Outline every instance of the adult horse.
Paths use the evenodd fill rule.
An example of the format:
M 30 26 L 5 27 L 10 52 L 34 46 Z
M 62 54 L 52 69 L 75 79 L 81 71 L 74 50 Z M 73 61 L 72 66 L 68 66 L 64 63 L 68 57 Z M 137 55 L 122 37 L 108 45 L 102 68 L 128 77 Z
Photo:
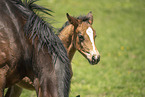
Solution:
M 87 14 L 89 15 L 84 16 L 80 16 L 76 18 L 71 16 L 67 14 L 68 21 L 67 21 L 59 31 L 58 35 L 66 49 L 70 60 L 71 61 L 77 49 L 82 55 L 83 55 L 87 58 L 91 65 L 92 64 L 97 64 L 100 60 L 100 55 L 95 45 L 95 39 L 96 35 L 95 31 L 92 26 L 93 22 L 93 16 L 91 12 Z M 22 89 L 21 87 L 31 90 L 33 90 L 33 85 L 28 78 L 24 78 L 23 80 L 13 87 L 13 90 L 11 94 L 11 97 L 19 97 L 21 93 Z M 72 70 L 70 65 L 70 70 Z
M 31 79 L 35 88 L 38 97 L 68 97 L 69 92 L 70 80 L 70 70 L 68 66 L 69 62 L 69 60 L 67 57 L 67 53 L 64 47 L 59 38 L 55 35 L 53 31 L 53 27 L 49 24 L 47 23 L 34 12 L 33 9 L 42 11 L 43 12 L 49 14 L 48 12 L 52 10 L 41 7 L 33 3 L 38 0 L 31 0 L 27 2 L 27 0 L 26 0 L 25 5 L 20 1 L 22 0 L 0 0 L 0 97 L 4 97 L 4 90 L 6 87 L 10 87 L 21 80 L 26 76 Z M 8 93 L 6 96 L 10 96 Z

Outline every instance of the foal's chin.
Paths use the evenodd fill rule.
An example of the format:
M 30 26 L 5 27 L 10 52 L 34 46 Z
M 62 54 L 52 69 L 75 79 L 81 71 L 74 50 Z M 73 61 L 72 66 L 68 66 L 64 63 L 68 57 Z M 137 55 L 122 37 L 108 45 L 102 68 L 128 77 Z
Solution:
M 100 62 L 96 61 L 95 61 L 88 59 L 88 62 L 92 65 L 96 65 Z
M 97 65 L 99 63 L 100 59 L 101 58 L 97 59 L 93 58 L 93 56 L 89 56 L 91 55 L 82 51 L 79 51 L 88 61 L 91 65 Z
M 97 65 L 98 64 L 100 60 L 100 55 L 99 57 L 95 56 L 97 57 L 92 56 L 91 57 L 87 57 L 88 60 L 91 65 Z

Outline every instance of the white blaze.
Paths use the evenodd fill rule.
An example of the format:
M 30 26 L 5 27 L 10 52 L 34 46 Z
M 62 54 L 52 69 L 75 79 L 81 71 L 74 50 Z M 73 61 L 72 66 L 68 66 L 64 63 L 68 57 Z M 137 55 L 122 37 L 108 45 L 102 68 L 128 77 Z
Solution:
M 96 53 L 94 41 L 93 35 L 93 31 L 91 27 L 88 27 L 87 31 L 86 29 L 86 32 L 88 35 L 92 44 L 93 48 L 93 53 Z

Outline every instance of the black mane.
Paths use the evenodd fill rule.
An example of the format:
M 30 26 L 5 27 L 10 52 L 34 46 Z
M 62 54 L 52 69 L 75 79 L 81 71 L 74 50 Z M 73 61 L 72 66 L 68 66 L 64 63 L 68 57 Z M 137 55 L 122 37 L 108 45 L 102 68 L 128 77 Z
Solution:
M 90 18 L 86 16 L 81 16 L 77 17 L 74 18 L 81 20 L 83 22 L 88 22 L 89 24 L 89 20 Z M 66 21 L 62 27 L 62 28 L 59 29 L 58 32 L 59 33 L 67 26 L 70 24 L 69 21 Z
M 37 49 L 38 47 L 38 53 L 41 49 L 43 52 L 43 48 L 47 48 L 48 53 L 52 55 L 53 62 L 55 62 L 56 66 L 54 66 L 56 71 L 55 70 L 56 76 L 53 77 L 59 78 L 58 79 L 58 91 L 60 95 L 65 95 L 62 97 L 68 97 L 69 93 L 70 82 L 71 76 L 69 66 L 70 64 L 69 59 L 68 59 L 66 50 L 62 43 L 60 39 L 55 35 L 53 26 L 51 26 L 51 24 L 44 21 L 42 17 L 39 16 L 35 13 L 39 11 L 49 15 L 52 15 L 49 13 L 53 11 L 35 4 L 36 1 L 38 1 L 38 0 L 0 0 L 0 6 L 1 5 L 5 2 L 14 10 L 12 10 L 20 20 L 21 19 L 22 19 L 20 27 L 21 30 L 22 31 L 22 29 L 21 28 L 24 28 L 24 33 L 28 41 L 29 39 L 32 43 L 32 48 Z M 41 66 L 44 68 L 49 68 L 47 63 L 45 66 Z M 34 42 L 37 37 L 37 44 L 39 45 L 35 45 L 35 42 Z M 32 58 L 32 65 L 33 63 L 33 59 L 35 62 L 34 58 Z M 43 64 L 33 64 L 37 66 L 37 65 L 41 65 Z M 25 22 L 24 24 L 23 26 L 23 22 Z M 36 48 L 33 46 L 37 46 Z M 43 57 L 46 58 L 47 61 L 47 57 Z M 4 2 L 1 3 L 1 1 L 2 1 Z M 46 63 L 49 61 L 49 60 L 46 62 Z M 20 33 L 19 31 L 17 32 Z M 33 72 L 36 73 L 38 72 Z M 5 10 L 4 8 L 3 10 Z M 46 52 L 45 54 L 47 54 Z M 31 56 L 33 57 L 33 55 Z M 52 65 L 51 63 L 50 65 Z M 22 2 L 23 1 L 25 2 Z M 35 55 L 35 52 L 34 53 Z M 31 59 L 30 60 L 31 62 Z M 49 76 L 48 77 L 49 79 Z M 40 79 L 41 81 L 41 78 Z
M 35 4 L 36 1 L 39 1 L 37 0 L 22 0 L 25 2 L 23 2 L 20 0 L 8 0 L 11 2 L 16 6 L 21 15 L 22 13 L 23 15 L 23 16 L 26 20 L 27 21 L 24 28 L 25 33 L 28 38 L 32 40 L 32 44 L 34 44 L 34 40 L 36 37 L 37 36 L 39 40 L 40 45 L 39 43 L 38 48 L 39 49 L 43 48 L 43 46 L 47 46 L 48 48 L 49 53 L 53 54 L 54 55 L 59 57 L 63 62 L 68 63 L 69 63 L 67 56 L 66 50 L 65 49 L 62 43 L 61 42 L 61 41 L 55 34 L 53 30 L 53 26 L 50 25 L 50 24 L 43 20 L 43 18 L 37 15 L 35 11 L 39 11 L 49 15 L 51 16 L 53 16 L 49 13 L 52 12 L 51 10 L 40 6 Z

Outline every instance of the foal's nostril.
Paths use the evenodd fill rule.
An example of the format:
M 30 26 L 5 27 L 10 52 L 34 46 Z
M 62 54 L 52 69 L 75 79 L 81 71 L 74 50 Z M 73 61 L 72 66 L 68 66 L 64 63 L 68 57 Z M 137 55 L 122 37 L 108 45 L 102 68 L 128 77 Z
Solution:
M 94 56 L 92 56 L 92 60 L 96 60 L 97 58 Z
M 92 62 L 95 63 L 96 63 L 97 60 L 97 56 L 92 56 Z
M 100 60 L 100 55 L 98 56 L 92 56 L 92 64 L 97 64 Z
M 92 65 L 97 64 L 100 60 L 100 55 L 96 56 L 98 55 L 94 55 L 93 54 L 92 59 L 93 60 L 89 61 Z

